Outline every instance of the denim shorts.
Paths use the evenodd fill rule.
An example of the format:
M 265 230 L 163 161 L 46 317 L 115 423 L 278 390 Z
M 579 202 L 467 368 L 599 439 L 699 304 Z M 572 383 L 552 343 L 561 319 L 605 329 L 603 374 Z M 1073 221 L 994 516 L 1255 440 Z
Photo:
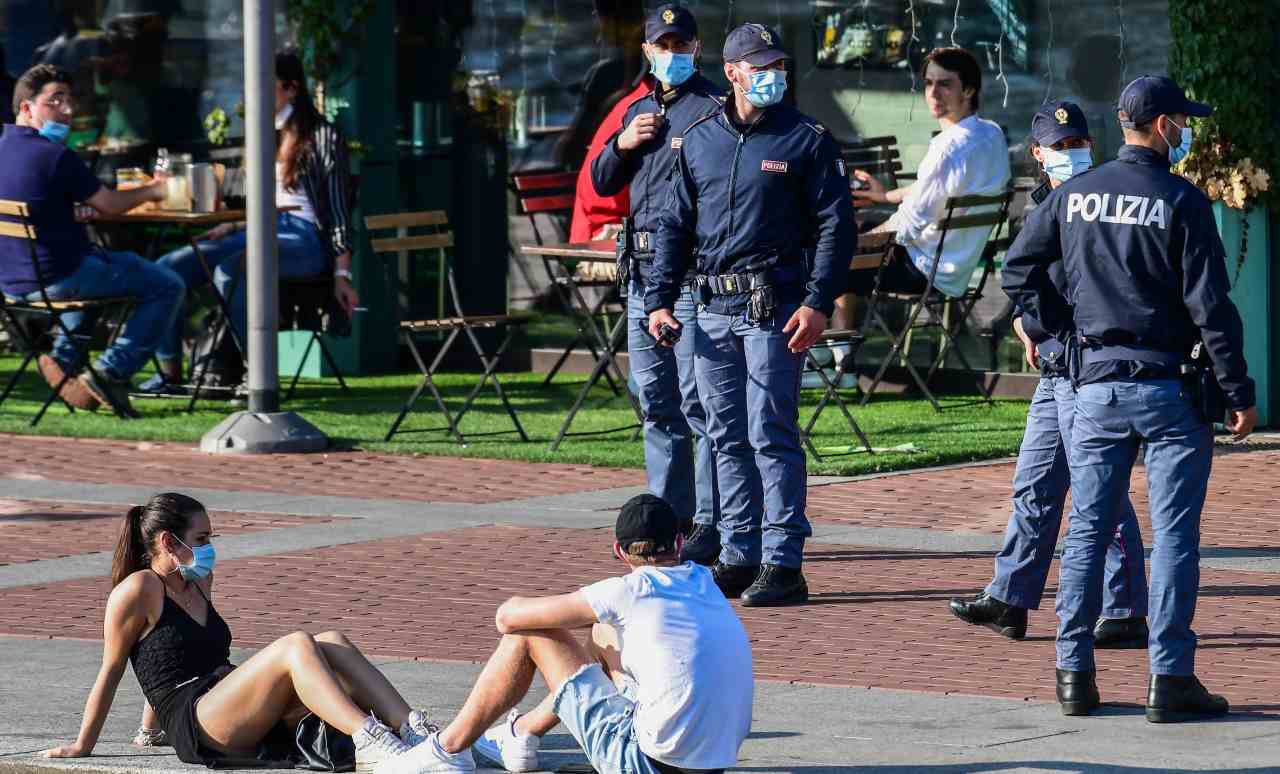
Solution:
M 636 702 L 620 692 L 598 663 L 582 667 L 557 690 L 554 700 L 554 712 L 581 746 L 593 768 L 600 774 L 659 774 L 646 756 L 640 749 L 632 726 Z

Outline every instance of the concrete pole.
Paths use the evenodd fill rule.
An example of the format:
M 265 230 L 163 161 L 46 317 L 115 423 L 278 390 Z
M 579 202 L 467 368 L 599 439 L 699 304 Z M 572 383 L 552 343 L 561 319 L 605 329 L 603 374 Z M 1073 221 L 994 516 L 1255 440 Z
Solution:
M 213 453 L 292 453 L 322 451 L 329 445 L 327 437 L 303 418 L 291 412 L 279 412 L 277 331 L 278 321 L 278 263 L 275 204 L 274 58 L 275 0 L 244 0 L 244 68 L 246 103 L 246 150 L 244 159 L 247 187 L 247 240 L 246 273 L 249 329 L 246 342 L 249 358 L 248 411 L 234 412 L 201 438 L 201 450 Z
M 275 86 L 274 0 L 244 0 L 244 65 L 246 110 L 245 123 L 245 156 L 247 207 L 247 254 L 246 269 L 248 312 L 248 409 L 252 412 L 274 412 L 279 410 L 277 334 L 278 318 L 278 258 L 275 222 Z

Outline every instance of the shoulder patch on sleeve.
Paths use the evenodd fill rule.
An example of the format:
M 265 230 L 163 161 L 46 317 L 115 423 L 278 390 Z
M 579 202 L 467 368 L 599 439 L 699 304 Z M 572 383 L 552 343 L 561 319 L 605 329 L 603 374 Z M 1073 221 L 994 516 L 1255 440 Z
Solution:
M 820 136 L 824 135 L 827 130 L 823 124 L 810 120 L 802 119 L 800 122 L 809 127 L 814 133 Z

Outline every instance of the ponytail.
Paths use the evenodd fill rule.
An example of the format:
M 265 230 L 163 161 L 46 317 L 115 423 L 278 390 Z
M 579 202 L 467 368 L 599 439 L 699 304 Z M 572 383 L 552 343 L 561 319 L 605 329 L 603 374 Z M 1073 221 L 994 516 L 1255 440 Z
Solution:
M 174 493 L 165 493 L 153 496 L 145 505 L 131 507 L 126 513 L 119 532 L 112 565 L 112 587 L 117 586 L 133 573 L 146 568 L 151 560 L 150 549 L 157 535 L 165 530 L 179 535 L 187 530 L 193 515 L 204 512 L 203 505 L 191 497 Z

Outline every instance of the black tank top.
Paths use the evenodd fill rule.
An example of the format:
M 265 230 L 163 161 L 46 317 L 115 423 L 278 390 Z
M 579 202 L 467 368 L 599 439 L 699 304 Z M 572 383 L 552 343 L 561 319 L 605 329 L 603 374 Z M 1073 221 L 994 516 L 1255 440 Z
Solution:
M 232 636 L 229 627 L 207 598 L 208 608 L 206 624 L 202 627 L 175 601 L 171 599 L 166 590 L 161 616 L 152 630 L 134 645 L 130 654 L 131 665 L 149 703 L 166 725 L 173 708 L 169 706 L 179 689 L 228 665 Z

